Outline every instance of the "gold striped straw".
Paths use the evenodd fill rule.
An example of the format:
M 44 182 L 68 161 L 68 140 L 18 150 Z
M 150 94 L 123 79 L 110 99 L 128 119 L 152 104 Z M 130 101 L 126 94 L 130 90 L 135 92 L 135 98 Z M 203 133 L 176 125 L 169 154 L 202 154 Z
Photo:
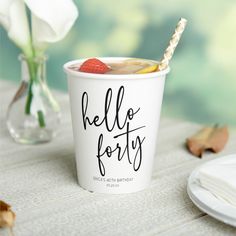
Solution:
M 186 26 L 187 22 L 187 20 L 183 18 L 181 18 L 178 23 L 176 27 L 173 35 L 172 36 L 168 46 L 166 49 L 162 59 L 160 62 L 159 67 L 158 65 L 158 70 L 162 70 L 168 67 L 170 61 L 174 53 L 175 49 L 178 44 L 182 34 Z

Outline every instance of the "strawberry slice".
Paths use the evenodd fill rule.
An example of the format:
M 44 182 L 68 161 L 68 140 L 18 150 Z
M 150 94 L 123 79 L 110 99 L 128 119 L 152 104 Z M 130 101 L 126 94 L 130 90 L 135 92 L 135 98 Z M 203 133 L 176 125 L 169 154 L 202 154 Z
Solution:
M 109 71 L 110 69 L 106 64 L 99 60 L 95 58 L 91 58 L 91 59 L 86 60 L 80 67 L 79 71 L 82 72 L 90 73 L 103 74 Z

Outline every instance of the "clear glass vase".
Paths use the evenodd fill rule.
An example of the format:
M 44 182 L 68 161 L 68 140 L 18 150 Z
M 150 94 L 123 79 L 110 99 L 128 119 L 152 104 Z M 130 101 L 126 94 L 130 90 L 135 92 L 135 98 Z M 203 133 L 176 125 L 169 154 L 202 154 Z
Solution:
M 46 62 L 47 58 L 44 56 L 30 58 L 20 55 L 19 59 L 21 63 L 22 79 L 19 87 L 8 108 L 7 115 L 7 126 L 10 133 L 14 140 L 19 143 L 30 144 L 34 144 L 48 142 L 56 135 L 56 131 L 59 126 L 60 120 L 60 108 L 48 87 L 46 80 Z

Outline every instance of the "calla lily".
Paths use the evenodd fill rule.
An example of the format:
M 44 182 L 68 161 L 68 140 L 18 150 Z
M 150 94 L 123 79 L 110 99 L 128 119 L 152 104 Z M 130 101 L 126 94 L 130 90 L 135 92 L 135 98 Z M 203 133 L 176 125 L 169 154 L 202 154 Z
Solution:
M 48 43 L 52 43 L 60 40 L 64 38 L 71 28 L 75 21 L 78 16 L 78 11 L 75 5 L 72 0 L 24 0 L 31 12 L 32 28 L 33 47 L 34 47 L 36 53 L 40 53 L 46 49 Z
M 78 11 L 76 6 L 73 2 L 73 0 L 0 0 L 0 23 L 6 30 L 10 39 L 19 47 L 20 47 L 25 55 L 25 59 L 27 63 L 30 78 L 28 94 L 25 108 L 25 112 L 28 116 L 30 114 L 38 117 L 39 125 L 41 127 L 45 127 L 44 117 L 45 109 L 39 94 L 40 92 L 38 77 L 38 70 L 39 64 L 34 59 L 43 54 L 48 44 L 58 41 L 64 38 L 71 28 L 78 16 Z M 54 109 L 59 110 L 58 106 L 51 95 L 48 89 L 44 91 L 48 96 L 49 102 L 53 105 Z M 29 9 L 31 14 L 31 24 L 29 23 L 26 11 L 26 5 Z
M 9 38 L 19 47 L 20 47 L 27 56 L 31 56 L 33 52 L 32 51 L 32 46 L 33 46 L 35 53 L 39 54 L 45 50 L 48 44 L 58 41 L 64 38 L 71 28 L 75 21 L 78 16 L 78 11 L 76 6 L 72 0 L 0 0 L 0 24 L 5 28 L 8 33 Z M 32 40 L 30 34 L 29 25 L 26 12 L 25 3 L 31 11 Z M 33 41 L 33 45 L 31 45 L 31 41 Z
M 19 47 L 20 47 L 27 56 L 31 53 L 31 45 L 30 47 L 31 40 L 29 26 L 26 13 L 25 5 L 23 1 L 24 0 L 1 0 L 0 3 L 0 25 L 1 25 L 5 28 L 8 33 L 9 38 Z

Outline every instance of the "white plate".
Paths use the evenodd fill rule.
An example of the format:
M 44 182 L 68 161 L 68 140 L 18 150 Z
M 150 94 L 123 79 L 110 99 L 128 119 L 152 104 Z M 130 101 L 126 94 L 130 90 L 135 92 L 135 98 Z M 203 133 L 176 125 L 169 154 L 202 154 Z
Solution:
M 225 201 L 215 197 L 214 195 L 200 185 L 199 178 L 199 169 L 204 165 L 209 165 L 215 163 L 219 163 L 227 161 L 232 159 L 236 160 L 236 154 L 226 156 L 206 163 L 195 169 L 191 174 L 188 180 L 188 182 L 187 191 L 190 198 L 197 207 L 204 212 L 213 217 L 225 223 L 233 226 L 236 227 L 236 207 L 233 206 L 229 204 Z

